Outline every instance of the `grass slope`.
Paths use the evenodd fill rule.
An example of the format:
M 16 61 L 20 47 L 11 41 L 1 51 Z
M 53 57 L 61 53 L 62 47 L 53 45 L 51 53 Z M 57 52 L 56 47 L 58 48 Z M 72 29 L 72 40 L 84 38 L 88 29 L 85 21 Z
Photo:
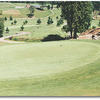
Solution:
M 100 96 L 100 83 L 99 79 L 100 75 L 100 66 L 99 68 L 100 62 L 100 47 L 99 45 L 100 41 L 86 41 L 79 40 L 75 41 L 64 41 L 56 42 L 36 43 L 30 43 L 22 44 L 16 45 L 18 44 L 9 45 L 5 45 L 0 47 L 1 54 L 0 61 L 0 95 L 2 96 L 6 95 L 11 96 L 62 96 L 95 96 Z

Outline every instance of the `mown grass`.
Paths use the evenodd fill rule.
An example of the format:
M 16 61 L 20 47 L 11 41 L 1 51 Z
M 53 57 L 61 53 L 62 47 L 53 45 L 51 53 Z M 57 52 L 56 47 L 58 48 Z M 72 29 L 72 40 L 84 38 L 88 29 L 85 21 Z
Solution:
M 3 55 L 3 58 L 0 58 L 0 95 L 3 96 L 100 96 L 100 83 L 99 79 L 100 75 L 100 66 L 99 68 L 100 62 L 100 47 L 99 45 L 100 41 L 80 40 L 74 41 L 76 40 L 72 41 L 65 41 L 55 42 L 39 43 L 33 44 L 35 43 L 20 44 L 18 45 L 16 44 L 8 46 L 2 46 L 0 49 L 2 51 L 1 56 Z M 3 61 L 4 59 L 5 57 L 5 61 Z M 6 62 L 6 64 L 3 63 Z M 8 50 L 5 49 L 7 48 Z

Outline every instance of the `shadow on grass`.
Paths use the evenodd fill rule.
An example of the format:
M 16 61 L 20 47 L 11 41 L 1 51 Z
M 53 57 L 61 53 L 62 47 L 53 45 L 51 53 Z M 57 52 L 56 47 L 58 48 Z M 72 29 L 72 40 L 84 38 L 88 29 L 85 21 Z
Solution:
M 45 37 L 41 40 L 43 42 L 50 41 L 54 41 L 67 40 L 71 38 L 67 37 L 64 38 L 56 34 L 57 35 L 50 34 L 52 35 L 47 35 L 49 36 Z

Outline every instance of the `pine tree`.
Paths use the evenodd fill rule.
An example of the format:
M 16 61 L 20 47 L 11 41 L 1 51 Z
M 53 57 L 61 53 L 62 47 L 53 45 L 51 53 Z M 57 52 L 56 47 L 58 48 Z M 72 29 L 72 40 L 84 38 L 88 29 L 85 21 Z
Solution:
M 69 28 L 68 28 L 70 32 L 71 36 L 72 37 L 73 36 L 76 40 L 77 36 L 77 33 L 79 33 L 83 32 L 88 29 L 91 23 L 92 17 L 92 12 L 93 10 L 92 3 L 87 1 L 83 2 L 84 1 L 73 1 L 71 2 L 63 2 L 62 5 L 62 13 L 63 17 L 67 22 L 67 24 Z
M 6 20 L 4 21 L 7 21 L 7 17 L 3 18 Z
M 37 21 L 37 24 L 41 24 L 41 20 L 39 18 Z
M 11 17 L 10 15 L 10 21 L 14 20 L 13 19 L 12 15 Z
M 0 18 L 0 37 L 4 36 L 3 35 L 4 29 L 4 19 L 2 18 Z
M 9 30 L 7 26 L 6 31 L 6 33 L 9 33 Z
M 22 32 L 24 30 L 24 26 L 23 25 L 20 27 Z

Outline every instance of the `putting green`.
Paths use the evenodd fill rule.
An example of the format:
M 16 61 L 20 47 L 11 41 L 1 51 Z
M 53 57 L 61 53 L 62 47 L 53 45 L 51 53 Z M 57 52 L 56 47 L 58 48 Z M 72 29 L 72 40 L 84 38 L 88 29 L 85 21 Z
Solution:
M 18 44 L 1 46 L 0 49 L 0 79 L 13 79 L 23 77 L 37 76 L 46 75 L 68 71 L 75 68 L 83 66 L 96 60 L 99 56 L 98 56 L 100 53 L 100 48 L 97 44 L 85 42 L 73 41 L 61 41 L 59 42 L 52 42 L 36 43 L 32 43 Z

